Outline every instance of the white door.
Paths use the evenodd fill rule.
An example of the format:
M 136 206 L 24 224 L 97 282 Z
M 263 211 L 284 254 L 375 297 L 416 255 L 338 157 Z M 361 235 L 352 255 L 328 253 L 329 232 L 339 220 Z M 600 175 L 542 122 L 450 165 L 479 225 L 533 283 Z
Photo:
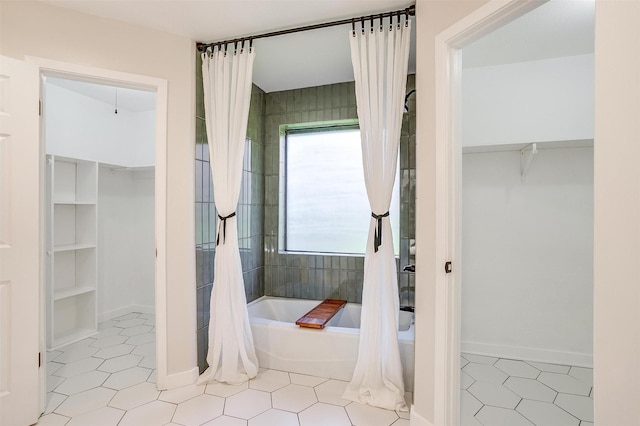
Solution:
M 5 426 L 23 426 L 35 423 L 39 415 L 38 409 L 39 337 L 40 315 L 39 303 L 40 281 L 39 199 L 40 185 L 40 166 L 38 102 L 39 98 L 38 72 L 35 66 L 10 58 L 0 57 L 0 425 Z

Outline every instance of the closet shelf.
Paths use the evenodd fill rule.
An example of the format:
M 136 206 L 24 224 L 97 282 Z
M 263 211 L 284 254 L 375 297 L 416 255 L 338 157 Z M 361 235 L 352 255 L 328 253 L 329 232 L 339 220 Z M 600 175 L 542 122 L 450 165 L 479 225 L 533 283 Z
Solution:
M 61 200 L 57 200 L 52 204 L 57 205 L 85 205 L 89 206 L 96 205 L 96 202 L 89 202 L 81 201 L 67 200 L 69 201 Z
M 75 287 L 55 292 L 54 295 L 54 301 L 58 301 L 83 294 L 94 292 L 97 290 L 93 287 L 89 286 L 81 286 L 79 287 Z
M 537 145 L 537 149 L 551 149 L 574 148 L 594 147 L 593 139 L 585 139 L 581 140 L 572 140 L 550 141 L 534 141 L 523 143 L 509 143 L 488 145 L 470 146 L 462 146 L 462 154 L 469 153 L 499 152 L 516 151 L 521 151 L 529 147 L 534 143 Z
M 155 164 L 147 165 L 136 165 L 134 166 L 105 163 L 99 163 L 100 167 L 109 169 L 112 172 L 117 172 L 121 171 L 128 172 L 155 172 Z
M 67 245 L 59 245 L 54 247 L 54 252 L 72 251 L 77 250 L 91 249 L 96 247 L 96 245 L 94 244 L 71 244 Z

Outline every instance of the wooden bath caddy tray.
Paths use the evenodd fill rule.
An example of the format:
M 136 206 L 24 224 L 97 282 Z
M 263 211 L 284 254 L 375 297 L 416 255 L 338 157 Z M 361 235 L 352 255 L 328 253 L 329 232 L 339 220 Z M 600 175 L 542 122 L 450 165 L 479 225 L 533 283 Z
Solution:
M 326 299 L 295 322 L 298 326 L 308 328 L 323 329 L 335 314 L 347 304 L 346 300 Z

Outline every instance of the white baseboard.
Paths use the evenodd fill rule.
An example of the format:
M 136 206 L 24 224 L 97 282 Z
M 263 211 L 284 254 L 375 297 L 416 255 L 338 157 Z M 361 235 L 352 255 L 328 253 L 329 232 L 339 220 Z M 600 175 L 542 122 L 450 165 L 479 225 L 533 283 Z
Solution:
M 433 424 L 428 421 L 423 417 L 420 415 L 416 413 L 414 404 L 411 406 L 410 415 L 410 426 L 433 426 Z
M 461 343 L 461 352 L 497 357 L 506 358 L 518 359 L 530 361 L 568 365 L 593 368 L 593 355 L 589 354 L 534 348 L 492 344 L 465 341 Z
M 155 306 L 143 305 L 138 305 L 132 304 L 126 306 L 115 309 L 107 312 L 103 312 L 98 314 L 98 323 L 110 320 L 117 317 L 133 312 L 136 312 L 148 314 L 155 314 Z
M 168 375 L 164 378 L 158 377 L 157 380 L 157 388 L 160 390 L 164 390 L 178 388 L 184 386 L 190 385 L 196 383 L 199 373 L 198 367 L 194 367 L 193 369 L 185 371 L 178 373 Z

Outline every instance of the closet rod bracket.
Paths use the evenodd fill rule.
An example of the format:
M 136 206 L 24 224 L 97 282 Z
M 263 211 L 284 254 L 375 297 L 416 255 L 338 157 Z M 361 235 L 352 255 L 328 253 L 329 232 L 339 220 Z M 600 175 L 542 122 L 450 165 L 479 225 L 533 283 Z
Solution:
M 521 178 L 524 179 L 530 167 L 534 157 L 538 152 L 536 143 L 531 143 L 531 144 L 520 150 L 520 162 Z

